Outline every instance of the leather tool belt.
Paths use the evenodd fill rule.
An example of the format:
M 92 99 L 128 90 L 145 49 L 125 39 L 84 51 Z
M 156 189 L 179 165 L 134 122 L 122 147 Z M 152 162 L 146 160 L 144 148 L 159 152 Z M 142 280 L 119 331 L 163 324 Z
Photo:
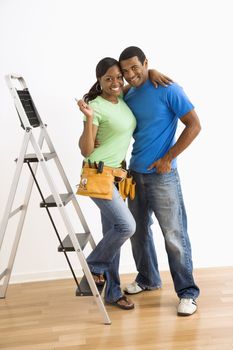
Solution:
M 114 168 L 105 166 L 103 162 L 94 163 L 88 162 L 84 162 L 81 175 L 80 183 L 78 186 L 77 194 L 81 195 L 88 196 L 95 198 L 109 199 L 110 200 L 112 199 L 113 189 L 114 182 L 120 182 L 124 180 L 127 175 L 127 171 L 121 168 Z

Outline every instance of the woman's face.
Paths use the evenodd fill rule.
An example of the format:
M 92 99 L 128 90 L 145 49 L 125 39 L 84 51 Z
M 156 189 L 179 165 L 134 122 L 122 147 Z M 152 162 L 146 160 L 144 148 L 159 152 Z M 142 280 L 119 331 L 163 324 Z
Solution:
M 99 80 L 102 89 L 102 93 L 101 96 L 105 98 L 113 101 L 117 100 L 117 98 L 122 92 L 122 88 L 124 84 L 123 80 L 123 76 L 121 72 L 119 66 L 115 65 L 110 68 L 107 71 Z

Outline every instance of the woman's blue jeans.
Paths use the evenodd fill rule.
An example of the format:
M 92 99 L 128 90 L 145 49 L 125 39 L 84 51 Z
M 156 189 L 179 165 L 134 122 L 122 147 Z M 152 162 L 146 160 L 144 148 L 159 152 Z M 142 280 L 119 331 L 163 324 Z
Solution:
M 101 216 L 103 233 L 103 237 L 96 247 L 88 257 L 87 260 L 89 266 L 92 273 L 100 274 L 104 274 L 106 279 L 105 296 L 105 302 L 112 303 L 119 299 L 122 295 L 122 292 L 120 286 L 119 267 L 120 249 L 124 242 L 134 234 L 136 228 L 135 221 L 125 202 L 123 200 L 115 186 L 113 187 L 113 196 L 112 200 L 92 198 L 92 199 L 99 208 L 101 212 Z
M 129 200 L 129 207 L 136 221 L 136 232 L 131 238 L 132 250 L 138 272 L 136 280 L 140 286 L 151 289 L 161 286 L 161 282 L 151 226 L 153 224 L 152 215 L 154 213 L 157 219 L 165 240 L 165 246 L 168 257 L 169 266 L 176 292 L 179 298 L 197 298 L 199 294 L 199 289 L 195 283 L 193 277 L 193 268 L 191 252 L 191 247 L 187 231 L 187 219 L 182 194 L 179 177 L 177 169 L 172 169 L 171 173 L 161 174 L 156 173 L 146 174 L 140 174 L 132 171 L 133 178 L 136 182 L 136 195 L 133 201 Z

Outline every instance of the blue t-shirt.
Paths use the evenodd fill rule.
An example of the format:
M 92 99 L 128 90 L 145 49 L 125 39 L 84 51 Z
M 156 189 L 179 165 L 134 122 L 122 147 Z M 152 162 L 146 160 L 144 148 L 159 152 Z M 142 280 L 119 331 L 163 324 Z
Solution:
M 138 88 L 131 88 L 125 96 L 125 101 L 132 111 L 137 121 L 137 126 L 133 135 L 134 140 L 132 154 L 129 167 L 133 170 L 140 173 L 147 173 L 156 172 L 155 167 L 151 170 L 147 170 L 151 164 L 165 155 L 175 142 L 175 135 L 177 127 L 178 119 L 185 115 L 194 108 L 194 107 L 182 89 L 178 84 L 174 83 L 166 87 L 160 85 L 157 89 L 148 79 L 143 85 Z M 176 168 L 176 159 L 173 159 L 171 167 Z

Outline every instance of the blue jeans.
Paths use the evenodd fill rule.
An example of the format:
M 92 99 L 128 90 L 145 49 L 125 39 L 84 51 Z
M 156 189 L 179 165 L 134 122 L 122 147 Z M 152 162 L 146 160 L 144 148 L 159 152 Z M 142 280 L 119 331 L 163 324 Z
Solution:
M 96 247 L 88 257 L 87 262 L 92 273 L 105 275 L 106 282 L 105 293 L 105 299 L 107 303 L 112 303 L 119 299 L 122 295 L 120 284 L 119 269 L 120 249 L 124 242 L 134 234 L 136 227 L 135 221 L 125 202 L 123 200 L 115 186 L 113 187 L 113 196 L 112 200 L 92 198 L 92 199 L 99 208 L 101 212 L 101 216 L 103 233 L 103 237 Z
M 187 219 L 182 194 L 179 177 L 177 169 L 172 169 L 171 173 L 161 174 L 156 173 L 146 174 L 140 174 L 132 171 L 132 175 L 136 183 L 136 195 L 133 201 L 129 200 L 129 207 L 136 221 L 136 231 L 131 240 L 133 254 L 138 272 L 136 280 L 141 287 L 154 288 L 161 286 L 161 281 L 158 269 L 158 265 L 151 227 L 152 223 L 152 214 L 154 213 L 157 219 L 163 234 L 165 241 L 165 246 L 168 257 L 169 266 L 176 292 L 179 298 L 197 298 L 199 294 L 199 289 L 195 283 L 193 277 L 193 268 L 191 252 L 191 247 L 187 231 Z

